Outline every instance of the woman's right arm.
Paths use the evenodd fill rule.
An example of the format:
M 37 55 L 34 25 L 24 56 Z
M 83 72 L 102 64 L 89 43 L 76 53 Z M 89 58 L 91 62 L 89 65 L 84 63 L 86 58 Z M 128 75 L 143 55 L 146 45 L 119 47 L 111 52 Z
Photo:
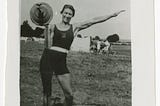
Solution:
M 51 48 L 52 44 L 52 40 L 54 35 L 54 31 L 55 25 L 53 24 L 54 25 L 50 25 L 46 26 L 45 30 L 44 34 L 45 32 L 45 47 L 49 49 Z

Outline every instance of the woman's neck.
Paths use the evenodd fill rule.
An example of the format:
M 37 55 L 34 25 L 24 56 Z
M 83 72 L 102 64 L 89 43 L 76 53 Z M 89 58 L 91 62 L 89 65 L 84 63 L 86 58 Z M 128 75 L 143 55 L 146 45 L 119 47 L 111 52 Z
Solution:
M 63 21 L 59 24 L 66 26 L 70 25 L 70 23 L 68 22 L 63 22 Z
M 57 24 L 58 29 L 63 30 L 68 30 L 70 28 L 70 24 L 66 24 L 62 22 L 59 22 L 61 23 Z

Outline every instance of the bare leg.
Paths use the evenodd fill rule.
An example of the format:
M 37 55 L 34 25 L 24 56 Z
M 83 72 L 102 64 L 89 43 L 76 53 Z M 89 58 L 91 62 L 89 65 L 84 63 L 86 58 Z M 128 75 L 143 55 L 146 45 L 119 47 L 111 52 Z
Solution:
M 72 106 L 73 98 L 73 96 L 71 86 L 71 80 L 70 75 L 68 72 L 67 74 L 61 75 L 57 75 L 57 79 L 58 79 L 60 85 L 61 85 L 65 98 L 65 106 Z
M 51 97 L 51 96 L 52 88 L 51 90 L 52 82 L 52 77 L 53 73 L 51 69 L 50 71 L 49 60 L 49 51 L 46 49 L 44 49 L 43 54 L 40 61 L 40 71 L 41 77 L 43 88 L 43 106 L 49 106 L 49 101 Z
M 51 83 L 52 79 L 52 74 L 45 73 L 41 73 L 41 77 L 43 86 L 43 106 L 49 106 L 51 95 L 51 90 L 52 92 L 51 87 L 52 83 L 51 85 L 52 81 Z

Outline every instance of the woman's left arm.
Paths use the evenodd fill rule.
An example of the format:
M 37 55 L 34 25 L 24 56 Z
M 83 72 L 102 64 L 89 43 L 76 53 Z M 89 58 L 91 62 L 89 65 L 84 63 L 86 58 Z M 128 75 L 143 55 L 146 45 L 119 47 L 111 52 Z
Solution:
M 126 10 L 123 10 L 116 12 L 113 14 L 104 16 L 96 17 L 87 21 L 75 24 L 74 32 L 76 32 L 76 33 L 80 31 L 81 30 L 85 29 L 95 24 L 104 22 L 110 19 L 119 15 L 120 13 L 125 11 Z

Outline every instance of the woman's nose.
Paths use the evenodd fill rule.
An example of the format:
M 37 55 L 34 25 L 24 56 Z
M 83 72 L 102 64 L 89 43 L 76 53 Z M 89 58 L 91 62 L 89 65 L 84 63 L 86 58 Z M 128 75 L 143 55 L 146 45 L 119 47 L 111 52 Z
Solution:
M 69 17 L 69 14 L 66 14 L 66 17 Z
M 70 14 L 66 14 L 66 17 L 71 17 Z

